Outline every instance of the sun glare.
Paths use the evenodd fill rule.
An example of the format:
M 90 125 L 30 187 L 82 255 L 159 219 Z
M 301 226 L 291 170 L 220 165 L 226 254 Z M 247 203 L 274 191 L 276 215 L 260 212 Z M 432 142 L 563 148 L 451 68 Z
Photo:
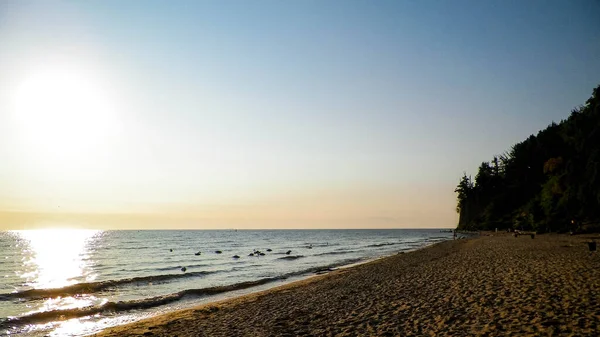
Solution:
M 75 283 L 79 280 L 88 281 L 92 280 L 94 276 L 87 273 L 86 258 L 89 243 L 98 231 L 94 230 L 68 229 L 42 229 L 40 230 L 30 230 L 16 231 L 24 241 L 26 252 L 23 262 L 26 266 L 26 271 L 21 277 L 25 279 L 25 283 L 36 288 L 52 288 L 61 287 Z
M 115 111 L 113 103 L 98 78 L 88 71 L 76 67 L 64 66 L 51 66 L 33 71 L 27 75 L 16 89 L 14 100 L 14 116 L 16 121 L 17 131 L 28 151 L 38 157 L 45 157 L 52 160 L 76 160 L 79 156 L 101 149 L 110 139 L 110 133 L 114 131 L 117 123 Z

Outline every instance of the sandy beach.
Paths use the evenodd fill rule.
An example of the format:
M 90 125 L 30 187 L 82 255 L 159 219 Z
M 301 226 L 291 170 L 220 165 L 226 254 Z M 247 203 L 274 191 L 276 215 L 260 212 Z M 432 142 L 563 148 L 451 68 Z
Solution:
M 470 239 L 444 242 L 425 249 L 397 255 L 242 297 L 168 314 L 127 325 L 107 329 L 95 336 L 409 336 L 462 336 L 473 335 L 490 336 L 523 335 L 538 336 L 555 335 L 574 336 L 597 335 L 600 318 L 600 254 L 590 254 L 585 243 L 591 236 L 539 235 L 532 239 L 528 236 L 514 237 L 507 234 L 501 234 Z

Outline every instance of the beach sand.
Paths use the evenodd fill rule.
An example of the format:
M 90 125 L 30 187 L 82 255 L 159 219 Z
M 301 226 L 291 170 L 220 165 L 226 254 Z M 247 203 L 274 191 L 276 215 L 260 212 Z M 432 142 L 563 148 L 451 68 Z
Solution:
M 397 255 L 242 297 L 167 314 L 127 325 L 107 329 L 96 336 L 410 336 L 465 336 L 470 335 L 491 336 L 522 335 L 539 336 L 562 335 L 569 336 L 598 335 L 600 318 L 600 254 L 590 254 L 585 242 L 589 237 L 558 235 L 539 235 L 532 239 L 528 236 L 514 237 L 507 234 L 444 242 L 425 249 Z

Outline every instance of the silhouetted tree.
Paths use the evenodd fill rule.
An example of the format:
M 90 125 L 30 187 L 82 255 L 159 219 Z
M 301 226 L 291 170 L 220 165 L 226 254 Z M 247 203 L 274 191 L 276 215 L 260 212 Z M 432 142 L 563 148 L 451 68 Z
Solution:
M 465 173 L 455 191 L 458 195 L 457 210 L 460 214 L 458 229 L 485 229 L 514 227 L 542 231 L 559 231 L 570 230 L 578 226 L 589 227 L 600 223 L 600 86 L 597 86 L 584 106 L 573 110 L 568 118 L 557 124 L 553 122 L 545 129 L 512 146 L 508 152 L 494 157 L 491 162 L 484 162 L 480 165 L 474 181 Z

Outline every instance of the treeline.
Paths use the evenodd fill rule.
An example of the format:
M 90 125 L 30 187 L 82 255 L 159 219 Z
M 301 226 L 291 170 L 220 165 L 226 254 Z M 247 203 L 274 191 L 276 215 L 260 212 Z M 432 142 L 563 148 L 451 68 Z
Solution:
M 457 211 L 460 215 L 458 229 L 472 230 L 515 229 L 545 232 L 589 230 L 600 225 L 600 86 L 598 86 L 584 105 L 572 111 L 570 116 L 558 124 L 553 123 L 536 135 L 532 135 L 524 141 L 515 145 L 507 152 L 481 164 L 474 179 L 466 174 L 462 177 L 455 191 L 458 195 Z

